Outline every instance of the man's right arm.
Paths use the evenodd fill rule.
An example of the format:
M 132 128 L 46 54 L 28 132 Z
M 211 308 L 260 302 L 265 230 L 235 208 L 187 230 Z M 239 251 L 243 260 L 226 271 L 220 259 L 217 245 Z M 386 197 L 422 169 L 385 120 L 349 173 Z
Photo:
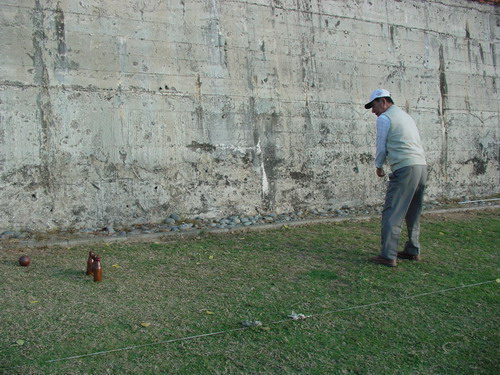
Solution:
M 377 119 L 376 126 L 377 133 L 376 140 L 376 153 L 375 160 L 376 172 L 379 177 L 385 176 L 385 173 L 383 169 L 383 165 L 385 161 L 387 153 L 386 145 L 387 141 L 388 134 L 390 126 L 390 121 L 388 117 L 381 114 Z

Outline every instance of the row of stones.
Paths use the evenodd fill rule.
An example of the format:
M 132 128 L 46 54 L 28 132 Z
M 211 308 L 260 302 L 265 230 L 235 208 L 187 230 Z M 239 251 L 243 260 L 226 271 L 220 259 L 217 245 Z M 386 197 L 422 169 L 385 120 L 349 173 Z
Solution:
M 374 209 L 370 208 L 366 208 L 362 211 L 358 209 L 353 209 L 345 206 L 340 209 L 300 211 L 284 214 L 271 213 L 264 215 L 234 215 L 222 218 L 214 219 L 204 219 L 199 217 L 189 218 L 184 218 L 177 214 L 171 214 L 161 223 L 138 224 L 129 226 L 117 226 L 109 225 L 102 227 L 85 228 L 77 231 L 66 231 L 62 230 L 50 235 L 47 233 L 43 234 L 26 231 L 6 231 L 0 234 L 0 239 L 32 239 L 41 236 L 45 238 L 50 237 L 63 237 L 70 236 L 74 237 L 85 236 L 123 236 L 153 233 L 172 232 L 181 232 L 193 230 L 214 229 L 232 229 L 240 227 L 244 227 L 276 223 L 284 223 L 292 221 L 297 221 L 322 217 L 328 217 L 349 216 L 353 215 L 374 213 Z
M 118 236 L 164 232 L 181 232 L 193 230 L 212 229 L 233 229 L 243 227 L 277 223 L 283 223 L 321 217 L 329 217 L 348 216 L 361 213 L 347 207 L 341 209 L 331 210 L 321 210 L 301 211 L 285 214 L 278 214 L 272 213 L 264 215 L 245 216 L 235 215 L 217 219 L 204 219 L 199 217 L 189 218 L 183 218 L 177 214 L 172 214 L 168 217 L 160 224 L 147 224 L 137 225 L 132 228 L 113 228 L 111 225 L 101 229 L 91 228 L 82 231 L 89 233 L 98 233 L 106 235 L 118 235 Z M 362 213 L 369 214 L 368 209 Z
M 76 231 L 61 231 L 52 234 L 44 233 L 44 234 L 25 231 L 5 231 L 0 234 L 0 239 L 35 239 L 41 236 L 45 239 L 49 237 L 65 237 L 70 236 L 74 237 L 85 236 L 123 236 L 153 233 L 172 232 L 180 232 L 196 230 L 213 229 L 232 229 L 244 227 L 254 226 L 277 223 L 275 224 L 323 218 L 346 217 L 352 216 L 380 214 L 381 207 L 374 207 L 370 206 L 362 208 L 352 208 L 344 206 L 340 209 L 335 209 L 302 211 L 298 211 L 285 214 L 279 214 L 271 213 L 264 215 L 255 215 L 251 216 L 241 215 L 234 215 L 217 219 L 205 219 L 198 217 L 191 219 L 186 219 L 177 214 L 171 214 L 161 223 L 138 224 L 127 227 L 123 226 L 119 227 L 114 227 L 111 225 L 99 228 L 87 228 Z M 435 207 L 442 206 L 441 202 L 433 201 L 424 206 L 428 209 Z M 493 202 L 481 202 L 477 201 L 476 205 L 493 205 Z

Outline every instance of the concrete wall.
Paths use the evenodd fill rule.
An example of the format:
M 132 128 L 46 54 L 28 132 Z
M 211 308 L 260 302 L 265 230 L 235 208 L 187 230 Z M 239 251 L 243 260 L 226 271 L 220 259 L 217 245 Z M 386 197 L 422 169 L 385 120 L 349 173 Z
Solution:
M 171 213 L 209 217 L 260 212 L 287 212 L 291 210 L 380 204 L 385 184 L 376 177 L 373 164 L 375 116 L 363 108 L 372 89 L 381 87 L 391 90 L 397 103 L 416 118 L 425 146 L 431 171 L 427 198 L 491 195 L 499 192 L 500 142 L 498 76 L 500 7 L 466 0 L 166 0 L 1 0 L 0 13 L 0 229 L 28 228 L 37 230 L 160 221 Z

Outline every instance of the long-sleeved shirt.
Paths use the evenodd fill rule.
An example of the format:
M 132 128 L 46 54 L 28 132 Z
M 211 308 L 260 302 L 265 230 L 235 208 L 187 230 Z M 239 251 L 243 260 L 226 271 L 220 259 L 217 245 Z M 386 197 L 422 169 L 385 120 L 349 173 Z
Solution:
M 376 125 L 376 145 L 375 168 L 382 168 L 387 154 L 387 150 L 386 146 L 388 134 L 390 126 L 390 121 L 388 117 L 383 114 L 377 118 Z
M 400 108 L 394 105 L 392 105 L 382 114 L 377 119 L 377 138 L 376 167 L 381 169 L 386 159 L 392 171 L 411 165 L 426 165 L 425 157 L 418 130 L 412 117 Z

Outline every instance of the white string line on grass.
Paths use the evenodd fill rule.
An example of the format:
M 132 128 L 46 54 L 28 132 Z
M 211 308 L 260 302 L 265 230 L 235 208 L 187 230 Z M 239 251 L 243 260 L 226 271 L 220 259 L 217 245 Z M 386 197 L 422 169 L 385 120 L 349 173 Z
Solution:
M 304 320 L 302 319 L 317 317 L 342 312 L 359 309 L 371 307 L 378 305 L 395 303 L 399 300 L 412 299 L 425 296 L 430 295 L 452 291 L 469 287 L 479 286 L 485 284 L 491 283 L 497 280 L 490 280 L 487 281 L 450 288 L 430 292 L 422 293 L 415 295 L 401 297 L 397 299 L 390 301 L 381 301 L 368 304 L 361 305 L 344 308 L 306 316 L 303 318 L 297 320 Z M 290 319 L 278 320 L 280 321 L 271 322 L 271 324 L 277 324 L 285 322 L 294 321 Z
M 84 358 L 107 354 L 115 352 L 130 350 L 152 346 L 192 340 L 246 330 L 253 327 L 241 327 L 227 330 L 172 339 L 164 340 L 152 343 L 134 345 L 125 347 L 107 350 L 91 353 L 60 358 L 45 361 L 42 363 L 51 363 Z M 366 304 L 348 307 L 316 314 L 305 316 L 301 320 L 328 315 L 341 312 L 366 308 L 384 304 L 388 304 L 395 303 L 400 300 L 417 298 L 430 295 L 448 292 L 471 287 L 479 286 L 495 282 L 497 280 L 489 280 L 487 281 L 464 285 L 456 287 L 438 290 L 409 296 L 401 297 L 391 301 L 382 301 Z M 293 322 L 293 319 L 285 319 L 272 322 L 269 324 L 279 324 L 287 322 Z M 9 369 L 28 366 L 26 365 L 12 367 Z
M 50 363 L 62 361 L 82 358 L 100 355 L 121 351 L 129 350 L 151 346 L 171 343 L 192 340 L 211 336 L 215 336 L 233 332 L 246 330 L 253 327 L 242 327 L 233 329 L 191 336 L 160 341 L 152 343 L 135 345 L 126 347 L 108 350 L 86 354 L 54 359 L 46 361 L 46 363 Z M 393 301 L 383 301 L 367 304 L 349 307 L 326 312 L 306 316 L 305 318 L 309 318 L 322 316 L 346 311 L 371 307 L 378 305 L 395 303 L 397 300 L 417 298 L 433 294 L 444 293 L 469 287 L 473 287 L 495 282 L 494 280 L 487 281 L 450 288 L 403 297 L 397 299 Z M 269 323 L 271 324 L 282 324 L 280 323 L 295 321 L 290 319 L 285 319 Z

